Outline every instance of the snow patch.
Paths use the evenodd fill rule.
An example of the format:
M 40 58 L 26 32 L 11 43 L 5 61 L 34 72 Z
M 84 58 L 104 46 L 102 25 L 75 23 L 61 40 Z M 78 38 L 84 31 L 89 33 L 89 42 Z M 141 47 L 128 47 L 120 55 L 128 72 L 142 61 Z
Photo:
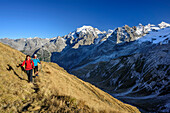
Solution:
M 170 28 L 166 28 L 164 29 L 158 30 L 158 32 L 153 32 L 153 31 L 146 35 L 138 39 L 139 44 L 140 43 L 148 41 L 153 43 L 156 44 L 160 43 L 165 44 L 167 44 L 170 39 Z

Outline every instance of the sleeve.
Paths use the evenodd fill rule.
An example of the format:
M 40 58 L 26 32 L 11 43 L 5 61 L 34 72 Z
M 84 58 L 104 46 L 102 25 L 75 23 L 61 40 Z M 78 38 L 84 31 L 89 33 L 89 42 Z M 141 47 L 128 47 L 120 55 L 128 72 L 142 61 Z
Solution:
M 38 58 L 38 62 L 41 63 L 39 59 Z
M 24 60 L 21 66 L 24 66 L 25 64 L 25 60 Z

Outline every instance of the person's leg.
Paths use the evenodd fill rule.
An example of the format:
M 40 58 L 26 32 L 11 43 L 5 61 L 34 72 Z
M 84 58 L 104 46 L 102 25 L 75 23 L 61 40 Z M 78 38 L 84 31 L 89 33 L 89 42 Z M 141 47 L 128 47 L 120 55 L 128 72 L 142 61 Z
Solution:
M 34 82 L 32 80 L 32 69 L 28 71 L 31 73 L 29 73 L 30 77 L 30 82 Z
M 38 66 L 35 66 L 35 76 L 38 76 Z
M 39 76 L 38 73 L 38 65 L 37 67 L 37 74 L 35 75 Z
M 30 70 L 28 70 L 28 74 L 29 82 L 31 82 L 31 78 L 30 73 L 31 75 Z
M 34 78 L 36 77 L 36 68 L 34 68 L 33 71 L 34 71 L 34 75 L 31 76 Z M 33 72 L 32 71 L 32 73 L 33 73 Z
M 27 75 L 28 77 L 28 81 L 30 81 L 29 72 L 29 70 L 26 70 Z
M 34 67 L 34 77 L 36 73 L 36 69 Z

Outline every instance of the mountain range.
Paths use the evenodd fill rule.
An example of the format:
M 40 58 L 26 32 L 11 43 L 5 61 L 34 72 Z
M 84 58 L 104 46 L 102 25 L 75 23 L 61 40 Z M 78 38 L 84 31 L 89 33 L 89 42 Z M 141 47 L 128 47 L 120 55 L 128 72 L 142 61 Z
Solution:
M 151 24 L 145 25 L 140 24 L 136 26 L 131 27 L 127 25 L 110 30 L 106 31 L 101 31 L 98 29 L 91 26 L 84 26 L 75 30 L 67 35 L 60 37 L 60 36 L 48 39 L 42 39 L 37 37 L 33 38 L 21 39 L 7 39 L 9 38 L 0 39 L 0 42 L 7 44 L 16 49 L 26 54 L 38 54 L 40 60 L 57 63 L 59 65 L 65 69 L 70 73 L 75 75 L 80 78 L 91 83 L 115 97 L 123 101 L 136 106 L 144 112 L 170 112 L 170 102 L 168 98 L 170 97 L 169 91 L 170 59 L 170 24 L 163 22 L 159 23 L 161 24 L 155 25 Z

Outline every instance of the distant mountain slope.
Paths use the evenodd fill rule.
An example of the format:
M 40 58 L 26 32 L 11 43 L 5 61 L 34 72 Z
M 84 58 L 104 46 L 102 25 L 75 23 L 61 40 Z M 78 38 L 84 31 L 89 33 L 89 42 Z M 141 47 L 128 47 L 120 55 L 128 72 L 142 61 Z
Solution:
M 0 59 L 0 112 L 79 112 L 83 113 L 102 112 L 128 113 L 139 113 L 139 110 L 131 105 L 125 104 L 116 99 L 92 85 L 79 79 L 73 75 L 68 74 L 65 70 L 57 65 L 58 64 L 42 62 L 43 67 L 40 72 L 39 77 L 34 84 L 28 83 L 27 80 L 26 74 L 22 72 L 19 66 L 20 62 L 25 59 L 25 55 L 18 51 L 1 43 L 0 44 L 0 52 L 1 50 Z

